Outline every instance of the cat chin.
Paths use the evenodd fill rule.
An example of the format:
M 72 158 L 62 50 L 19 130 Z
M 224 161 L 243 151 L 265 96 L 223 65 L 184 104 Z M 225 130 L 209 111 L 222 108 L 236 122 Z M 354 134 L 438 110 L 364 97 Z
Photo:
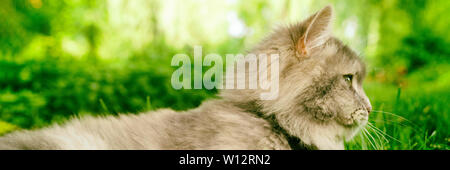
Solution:
M 364 124 L 365 125 L 360 125 L 356 127 L 348 128 L 347 131 L 343 136 L 344 138 L 343 137 L 344 141 L 346 141 L 347 142 L 352 140 L 356 135 L 360 133 L 361 129 L 364 129 L 362 128 L 366 125 Z
M 344 126 L 336 122 L 330 124 L 326 126 L 322 126 L 315 128 L 311 128 L 310 132 L 300 137 L 300 138 L 305 144 L 313 146 L 320 150 L 343 150 L 345 149 L 344 145 L 344 141 L 348 141 L 352 140 L 354 136 L 356 136 L 365 125 L 366 125 L 367 121 L 362 123 L 358 126 L 348 127 L 349 126 Z

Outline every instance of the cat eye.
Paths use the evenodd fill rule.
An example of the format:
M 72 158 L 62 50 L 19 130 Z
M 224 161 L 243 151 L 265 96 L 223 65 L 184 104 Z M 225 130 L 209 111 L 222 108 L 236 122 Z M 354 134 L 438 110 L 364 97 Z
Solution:
M 349 74 L 345 75 L 344 76 L 344 80 L 347 82 L 351 83 L 353 79 L 353 75 Z

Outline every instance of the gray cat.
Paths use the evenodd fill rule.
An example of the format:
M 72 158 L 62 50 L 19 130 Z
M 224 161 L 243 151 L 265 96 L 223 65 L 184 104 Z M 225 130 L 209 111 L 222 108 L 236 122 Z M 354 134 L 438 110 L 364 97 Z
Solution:
M 327 6 L 304 21 L 290 26 L 277 29 L 250 52 L 257 54 L 280 54 L 279 61 L 279 96 L 274 100 L 259 100 L 260 89 L 228 90 L 222 90 L 220 94 L 221 98 L 207 101 L 197 108 L 179 113 L 169 109 L 164 109 L 137 115 L 126 115 L 102 117 L 86 117 L 79 119 L 74 119 L 62 125 L 55 125 L 43 129 L 31 131 L 26 130 L 12 133 L 0 138 L 0 149 L 278 149 L 282 150 L 295 149 L 344 149 L 344 140 L 352 138 L 367 122 L 371 107 L 369 100 L 362 89 L 362 85 L 365 75 L 365 66 L 356 54 L 351 49 L 335 38 L 331 36 L 332 8 Z

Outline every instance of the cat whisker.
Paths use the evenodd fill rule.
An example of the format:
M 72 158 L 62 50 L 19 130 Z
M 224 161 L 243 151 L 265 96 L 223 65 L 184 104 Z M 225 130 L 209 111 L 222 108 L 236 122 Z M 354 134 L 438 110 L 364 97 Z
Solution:
M 361 129 L 361 134 L 358 136 L 360 136 L 361 144 L 361 149 L 364 150 L 368 150 L 367 147 L 365 139 L 365 135 L 363 134 L 366 133 L 362 130 Z
M 372 130 L 377 134 L 383 138 L 386 143 L 390 143 L 390 140 L 386 138 L 387 137 L 383 134 L 379 132 L 375 129 L 371 127 Z
M 362 133 L 365 137 L 366 138 L 367 138 L 368 143 L 374 148 L 376 148 L 372 141 L 370 140 L 367 134 L 368 133 L 366 129 L 364 127 L 363 129 L 363 133 Z
M 400 120 L 396 119 L 386 120 L 387 119 L 381 120 L 370 120 L 370 121 L 378 123 L 389 124 L 397 124 L 404 127 L 408 127 L 415 131 L 416 132 L 422 133 L 419 126 L 413 122 L 403 117 L 398 115 L 391 112 L 388 112 L 375 110 L 374 113 L 383 113 L 394 116 L 397 118 L 401 119 Z M 401 121 L 403 120 L 407 122 L 406 123 L 402 123 Z
M 398 125 L 405 127 L 411 127 L 410 125 L 406 124 L 393 120 L 370 120 L 370 122 L 377 123 L 387 124 Z
M 377 113 L 383 113 L 391 115 L 397 117 L 406 121 L 413 124 L 413 122 L 408 119 L 407 119 L 404 117 L 394 113 L 390 112 L 383 111 L 379 110 L 372 110 L 372 112 Z
M 370 124 L 367 124 L 370 126 L 381 133 L 386 136 L 400 143 L 403 143 L 401 141 L 391 136 L 385 132 L 381 130 L 375 126 Z
M 372 127 L 373 125 L 371 126 L 367 126 L 367 128 L 368 128 L 374 132 L 381 144 L 382 142 L 383 139 L 386 143 L 389 143 L 389 141 L 384 135 L 377 131 Z
M 378 123 L 382 123 L 384 125 L 398 125 L 403 127 L 407 127 L 414 131 L 419 133 L 423 133 L 423 130 L 422 130 L 416 125 L 408 123 L 403 123 L 390 120 L 371 120 L 371 122 Z
M 367 134 L 372 140 L 375 146 L 375 148 L 373 149 L 380 150 L 381 146 L 380 147 L 380 143 L 376 142 L 378 141 L 376 140 L 375 139 L 372 135 L 367 129 L 368 128 L 363 129 L 367 132 Z
M 361 144 L 362 150 L 368 150 L 366 144 L 366 138 L 365 131 L 363 130 L 361 130 L 361 136 L 360 134 L 361 138 Z
M 384 136 L 384 133 L 381 133 L 381 129 L 380 131 L 379 128 L 378 128 L 374 125 L 372 123 L 368 122 L 368 124 L 367 124 L 369 128 L 370 128 L 380 134 Z

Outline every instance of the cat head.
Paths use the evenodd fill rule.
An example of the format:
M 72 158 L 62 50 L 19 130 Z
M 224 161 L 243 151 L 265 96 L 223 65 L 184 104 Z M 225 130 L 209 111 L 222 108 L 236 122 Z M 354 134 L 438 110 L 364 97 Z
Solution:
M 275 115 L 278 122 L 288 133 L 301 139 L 305 144 L 314 146 L 319 149 L 344 149 L 344 140 L 352 138 L 367 122 L 371 107 L 369 100 L 361 86 L 365 77 L 365 65 L 353 50 L 331 35 L 331 29 L 333 14 L 332 7 L 328 6 L 301 22 L 285 27 L 280 28 L 260 43 L 252 52 L 256 53 L 279 54 L 279 90 L 278 97 L 274 100 L 266 101 L 257 99 L 255 91 L 246 92 L 239 92 L 233 100 L 255 100 L 262 113 Z
M 279 46 L 282 61 L 280 80 L 280 97 L 274 102 L 264 102 L 263 107 L 270 113 L 274 113 L 280 125 L 293 135 L 298 137 L 308 144 L 313 145 L 320 149 L 343 149 L 343 141 L 352 137 L 360 128 L 366 124 L 371 110 L 370 102 L 363 89 L 362 84 L 365 77 L 365 65 L 353 50 L 331 35 L 331 30 L 333 11 L 331 7 L 327 6 L 301 23 L 283 29 L 278 35 L 287 36 L 276 40 L 285 45 Z

